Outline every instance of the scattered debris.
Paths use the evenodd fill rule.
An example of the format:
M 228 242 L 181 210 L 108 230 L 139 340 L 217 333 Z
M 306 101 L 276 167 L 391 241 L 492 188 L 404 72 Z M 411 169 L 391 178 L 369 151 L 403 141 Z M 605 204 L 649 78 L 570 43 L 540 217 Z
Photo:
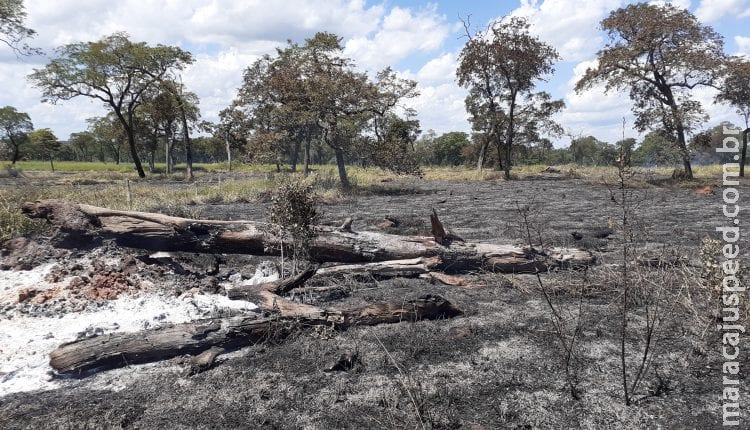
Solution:
M 340 355 L 336 361 L 325 369 L 326 372 L 341 371 L 348 371 L 354 368 L 356 365 L 361 364 L 358 353 L 356 352 L 346 351 Z
M 217 356 L 225 351 L 225 349 L 220 347 L 213 347 L 191 358 L 188 374 L 190 375 L 194 375 L 208 370 L 214 366 Z

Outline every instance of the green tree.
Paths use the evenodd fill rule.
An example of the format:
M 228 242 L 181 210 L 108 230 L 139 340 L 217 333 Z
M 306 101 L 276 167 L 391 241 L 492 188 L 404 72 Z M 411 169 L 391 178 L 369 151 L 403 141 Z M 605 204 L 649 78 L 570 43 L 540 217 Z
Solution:
M 28 113 L 18 112 L 14 107 L 6 106 L 0 109 L 0 132 L 2 132 L 3 139 L 12 147 L 11 164 L 15 165 L 20 155 L 20 146 L 27 141 L 28 134 L 34 129 Z
M 305 71 L 311 76 L 307 81 L 309 95 L 318 124 L 322 131 L 322 140 L 334 151 L 340 180 L 343 187 L 350 187 L 345 166 L 345 154 L 355 149 L 352 130 L 364 130 L 364 124 L 385 117 L 403 99 L 417 96 L 416 82 L 399 78 L 389 67 L 378 73 L 374 81 L 370 80 L 367 74 L 355 71 L 353 60 L 342 57 L 343 49 L 340 37 L 329 33 L 319 33 L 305 43 L 306 59 Z
M 391 113 L 381 116 L 375 117 L 372 122 L 375 139 L 362 139 L 366 145 L 360 153 L 365 163 L 370 160 L 378 167 L 402 174 L 421 176 L 422 174 L 415 151 L 415 141 L 421 132 L 418 120 L 410 116 L 403 118 Z
M 674 136 L 663 131 L 655 131 L 647 134 L 644 138 L 639 147 L 634 150 L 632 158 L 633 163 L 641 165 L 671 165 L 677 163 L 681 158 L 681 153 L 679 148 L 676 143 Z
M 74 151 L 76 159 L 82 161 L 92 161 L 98 145 L 95 136 L 90 131 L 82 131 L 84 132 L 72 133 L 70 136 L 68 141 Z
M 98 117 L 86 119 L 89 125 L 88 130 L 94 137 L 98 146 L 98 157 L 101 162 L 106 162 L 108 152 L 117 165 L 121 164 L 122 156 L 123 149 L 127 144 L 127 137 L 124 130 L 120 124 L 119 120 L 115 117 L 114 113 L 111 113 L 104 117 Z
M 727 74 L 720 91 L 716 98 L 717 101 L 727 103 L 736 108 L 739 115 L 743 117 L 745 129 L 743 133 L 743 143 L 741 151 L 740 170 L 740 176 L 744 176 L 744 170 L 747 151 L 747 145 L 748 133 L 750 133 L 750 62 L 743 58 L 737 57 L 732 57 L 727 62 Z
M 145 93 L 164 80 L 172 70 L 180 70 L 193 61 L 191 54 L 176 47 L 160 45 L 152 47 L 143 42 L 134 43 L 129 40 L 127 33 L 116 33 L 95 42 L 76 43 L 65 45 L 57 49 L 57 57 L 42 69 L 36 69 L 29 77 L 33 84 L 43 90 L 43 100 L 54 103 L 60 100 L 68 100 L 80 96 L 87 97 L 101 101 L 113 111 L 125 131 L 132 160 L 140 177 L 146 177 L 137 151 L 135 135 L 135 115 Z
M 309 160 L 309 148 L 314 136 L 333 149 L 342 186 L 349 187 L 344 158 L 350 156 L 368 140 L 362 135 L 367 130 L 374 130 L 402 99 L 416 96 L 416 82 L 399 78 L 390 68 L 380 71 L 372 81 L 366 73 L 356 71 L 352 60 L 344 57 L 340 37 L 329 33 L 318 33 L 300 46 L 290 42 L 286 48 L 278 50 L 276 56 L 266 56 L 258 60 L 245 71 L 243 84 L 230 110 L 242 110 L 243 123 L 247 128 L 246 136 L 254 158 L 271 157 L 276 163 L 278 168 L 284 157 L 288 156 L 295 168 L 301 141 L 305 143 L 305 160 Z
M 217 163 L 222 162 L 226 154 L 225 149 L 225 140 L 223 136 L 217 135 L 210 136 L 200 136 L 192 139 L 193 150 L 193 154 L 195 161 L 203 163 Z
M 434 159 L 436 163 L 440 165 L 457 166 L 465 164 L 464 150 L 470 143 L 467 133 L 461 132 L 449 132 L 443 134 L 435 139 L 434 148 Z
M 632 164 L 632 159 L 633 153 L 637 145 L 637 142 L 635 138 L 627 138 L 617 142 L 614 147 L 617 153 L 617 159 L 614 161 L 619 161 L 621 156 L 624 157 L 624 162 L 623 166 L 627 167 Z
M 204 128 L 213 134 L 214 137 L 221 138 L 224 142 L 227 164 L 227 169 L 230 173 L 232 169 L 233 151 L 241 151 L 247 142 L 245 133 L 247 121 L 242 110 L 232 107 L 222 110 L 219 114 L 220 120 L 218 124 L 214 124 L 204 123 Z M 309 144 L 306 148 L 305 167 L 305 174 L 308 174 L 309 164 Z
M 29 133 L 29 142 L 43 158 L 47 158 L 50 163 L 51 169 L 54 173 L 55 170 L 53 161 L 56 155 L 61 149 L 61 144 L 58 139 L 49 128 L 45 128 L 36 130 Z
M 601 156 L 601 149 L 606 143 L 600 141 L 593 136 L 588 136 L 586 137 L 580 137 L 572 140 L 570 146 L 570 150 L 572 154 L 574 162 L 579 165 L 596 165 L 600 164 Z
M 467 110 L 471 115 L 474 130 L 485 134 L 488 142 L 494 142 L 498 150 L 498 158 L 506 178 L 510 178 L 513 147 L 536 139 L 539 130 L 561 131 L 560 127 L 550 118 L 564 107 L 562 100 L 552 100 L 548 93 L 534 91 L 537 82 L 554 71 L 553 64 L 560 57 L 555 49 L 529 33 L 529 22 L 523 17 L 512 17 L 494 22 L 486 33 L 468 34 L 469 38 L 460 55 L 457 72 L 458 84 L 470 90 L 466 103 Z M 483 146 L 479 156 L 479 169 L 487 146 Z
M 23 55 L 41 54 L 41 50 L 37 48 L 31 48 L 24 40 L 34 37 L 37 32 L 25 26 L 26 12 L 23 4 L 23 0 L 0 0 L 0 41 L 12 49 L 16 53 Z
M 159 83 L 160 94 L 164 102 L 162 115 L 166 118 L 170 118 L 179 121 L 180 132 L 185 153 L 186 169 L 185 177 L 189 181 L 193 181 L 193 165 L 192 144 L 190 134 L 192 125 L 193 127 L 197 125 L 200 119 L 199 100 L 196 94 L 186 90 L 184 84 L 174 79 L 162 79 Z M 165 109 L 172 109 L 171 113 Z
M 686 135 L 691 129 L 707 119 L 699 102 L 691 98 L 691 90 L 700 86 L 715 86 L 721 76 L 724 59 L 722 36 L 708 26 L 704 26 L 688 11 L 668 4 L 662 5 L 639 3 L 615 10 L 601 22 L 602 29 L 606 31 L 609 39 L 608 44 L 597 54 L 598 66 L 588 69 L 583 77 L 576 83 L 576 91 L 580 92 L 600 83 L 606 83 L 606 90 L 628 90 L 634 103 L 633 110 L 636 117 L 636 127 L 639 131 L 652 130 L 663 130 L 674 135 L 677 146 L 680 150 L 686 176 L 693 178 Z

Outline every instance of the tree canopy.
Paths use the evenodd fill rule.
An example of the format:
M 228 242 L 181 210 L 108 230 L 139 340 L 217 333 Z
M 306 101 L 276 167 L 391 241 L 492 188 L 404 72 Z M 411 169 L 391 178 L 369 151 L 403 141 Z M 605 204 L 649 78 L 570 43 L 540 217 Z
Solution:
M 37 35 L 35 31 L 25 26 L 26 11 L 23 4 L 23 0 L 0 0 L 0 41 L 9 47 L 15 52 L 22 55 L 41 54 L 41 49 L 31 47 L 24 41 Z
M 0 107 L 0 132 L 4 139 L 11 147 L 12 152 L 11 159 L 11 164 L 14 165 L 18 161 L 20 154 L 20 146 L 27 141 L 28 134 L 33 130 L 33 125 L 28 114 L 23 112 L 19 112 L 12 106 Z
M 745 163 L 747 151 L 747 147 L 748 133 L 750 133 L 750 61 L 744 58 L 738 57 L 733 57 L 728 59 L 726 64 L 727 72 L 726 77 L 720 90 L 716 97 L 716 101 L 727 103 L 736 108 L 736 113 L 743 118 L 745 127 L 741 152 L 740 167 L 740 176 L 745 176 Z
M 560 57 L 554 48 L 529 33 L 529 22 L 521 16 L 495 21 L 486 32 L 478 32 L 474 35 L 468 34 L 469 39 L 461 52 L 457 72 L 458 84 L 470 90 L 466 102 L 467 111 L 471 114 L 473 129 L 486 135 L 479 155 L 478 168 L 482 167 L 488 143 L 494 142 L 498 151 L 498 160 L 505 173 L 506 179 L 510 177 L 513 149 L 515 145 L 538 141 L 540 133 L 553 134 L 562 130 L 551 118 L 565 106 L 562 100 L 553 100 L 547 92 L 534 92 L 536 83 L 554 71 L 553 64 Z
M 745 128 L 750 128 L 750 61 L 740 57 L 731 57 L 726 64 L 727 70 L 726 77 L 716 98 L 720 102 L 726 102 L 737 109 L 737 114 L 743 117 Z
M 41 129 L 35 130 L 29 133 L 29 141 L 31 145 L 43 158 L 47 158 L 50 162 L 51 170 L 55 171 L 53 159 L 61 149 L 61 144 L 58 139 L 49 128 L 43 128 Z
M 284 154 L 289 154 L 295 167 L 300 146 L 304 143 L 304 158 L 306 167 L 312 140 L 317 138 L 334 151 L 342 186 L 348 187 L 348 179 L 345 167 L 345 155 L 371 159 L 373 154 L 364 154 L 363 150 L 380 147 L 368 144 L 368 140 L 378 144 L 395 143 L 394 134 L 382 134 L 383 126 L 396 124 L 388 118 L 401 100 L 416 95 L 416 83 L 399 77 L 389 68 L 377 73 L 374 80 L 365 73 L 357 71 L 352 60 L 344 57 L 340 37 L 330 33 L 320 32 L 301 45 L 290 42 L 286 48 L 278 49 L 275 56 L 267 55 L 257 61 L 245 71 L 243 84 L 231 110 L 239 110 L 240 114 L 225 114 L 223 118 L 234 118 L 226 124 L 236 124 L 236 119 L 242 119 L 248 131 L 247 135 L 253 156 L 267 154 L 278 163 Z M 399 169 L 394 163 L 384 166 Z
M 112 110 L 126 132 L 131 156 L 140 177 L 145 177 L 136 146 L 134 122 L 136 111 L 142 101 L 145 93 L 169 77 L 170 72 L 182 69 L 193 61 L 191 54 L 176 47 L 160 45 L 152 47 L 143 42 L 131 42 L 126 33 L 115 33 L 98 41 L 68 44 L 57 49 L 57 57 L 52 60 L 42 69 L 36 69 L 29 77 L 33 84 L 43 91 L 43 100 L 54 103 L 60 100 L 68 100 L 81 96 L 99 100 Z
M 688 11 L 668 4 L 663 5 L 638 3 L 614 11 L 600 23 L 610 40 L 597 54 L 598 65 L 588 69 L 576 85 L 576 91 L 581 92 L 603 82 L 606 90 L 627 90 L 634 103 L 633 110 L 636 117 L 636 128 L 640 130 L 660 130 L 674 136 L 682 158 L 686 176 L 692 179 L 692 172 L 686 134 L 693 128 L 708 119 L 699 102 L 691 97 L 691 90 L 700 86 L 715 86 L 721 77 L 724 59 L 722 36 L 711 28 L 700 23 L 695 16 Z

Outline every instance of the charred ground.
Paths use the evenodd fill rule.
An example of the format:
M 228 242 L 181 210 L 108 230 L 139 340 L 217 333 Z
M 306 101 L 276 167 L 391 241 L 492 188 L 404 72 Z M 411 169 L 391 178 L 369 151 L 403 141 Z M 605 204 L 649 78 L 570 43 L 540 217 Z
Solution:
M 618 271 L 622 236 L 614 224 L 619 212 L 609 187 L 577 179 L 549 177 L 515 181 L 430 181 L 408 180 L 386 183 L 322 207 L 323 223 L 334 225 L 353 215 L 355 230 L 378 229 L 397 234 L 428 234 L 430 209 L 435 208 L 446 226 L 468 241 L 522 243 L 525 235 L 517 209 L 528 205 L 536 237 L 548 243 L 591 248 L 599 262 L 588 272 L 555 272 L 542 277 L 561 309 L 575 309 L 578 289 L 585 282 L 579 372 L 581 400 L 574 400 L 566 386 L 560 351 L 550 321 L 550 314 L 533 275 L 466 274 L 469 287 L 446 286 L 419 279 L 378 280 L 360 276 L 330 279 L 350 292 L 335 305 L 349 306 L 428 293 L 440 294 L 466 313 L 461 318 L 356 328 L 341 333 L 326 329 L 302 330 L 281 342 L 255 345 L 226 356 L 219 366 L 191 377 L 184 373 L 184 358 L 103 372 L 84 379 L 69 379 L 57 390 L 13 394 L 0 398 L 0 424 L 4 428 L 461 428 L 713 428 L 720 422 L 721 358 L 710 293 L 701 286 L 700 241 L 722 223 L 721 195 L 695 195 L 690 188 L 650 187 L 632 190 L 638 217 L 638 255 L 684 257 L 677 266 L 655 267 L 634 263 L 639 270 L 633 279 L 643 290 L 659 284 L 674 297 L 667 299 L 653 364 L 632 405 L 625 407 L 620 389 Z M 122 261 L 132 257 L 138 276 L 176 295 L 194 288 L 215 290 L 219 282 L 236 273 L 249 277 L 260 260 L 256 257 L 179 255 L 175 260 L 183 272 L 143 258 L 142 252 L 109 246 L 92 250 Z M 30 266 L 54 259 L 65 270 L 70 251 L 53 250 L 41 236 L 18 251 L 9 250 L 2 259 L 7 269 L 15 268 L 21 255 Z M 267 220 L 267 203 L 261 202 L 203 205 L 198 208 L 204 218 Z M 342 353 L 357 354 L 350 370 L 327 371 Z M 633 296 L 634 328 L 642 321 L 639 295 Z M 627 341 L 635 352 L 640 340 L 636 333 Z M 745 257 L 747 240 L 739 244 Z M 46 310 L 42 303 L 32 312 Z M 3 318 L 13 318 L 8 308 Z

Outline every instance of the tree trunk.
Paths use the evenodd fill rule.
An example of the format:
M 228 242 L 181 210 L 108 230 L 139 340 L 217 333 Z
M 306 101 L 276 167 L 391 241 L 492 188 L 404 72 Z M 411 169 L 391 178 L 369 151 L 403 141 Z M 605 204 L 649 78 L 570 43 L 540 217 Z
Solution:
M 496 145 L 498 162 L 498 166 L 493 170 L 504 170 L 503 165 L 504 167 L 503 159 L 504 157 L 502 149 L 504 145 L 497 141 Z
M 132 159 L 139 177 L 144 179 L 146 176 L 142 164 L 137 152 L 136 144 L 135 140 L 134 131 L 132 127 L 133 119 L 133 112 L 128 110 L 128 118 L 126 122 L 125 118 L 118 112 L 116 112 L 124 126 L 126 131 L 131 157 Z
M 511 99 L 508 116 L 508 126 L 506 134 L 505 157 L 504 175 L 506 180 L 510 180 L 511 178 L 510 173 L 512 165 L 512 152 L 514 136 L 515 132 L 514 127 L 514 120 L 516 96 L 516 92 L 514 89 L 511 93 Z
M 483 139 L 481 143 L 481 144 L 477 165 L 477 170 L 480 171 L 482 170 L 484 166 L 484 162 L 489 142 L 489 139 Z
M 297 171 L 297 167 L 299 156 L 299 154 L 301 143 L 299 139 L 295 139 L 293 146 L 290 163 L 291 165 L 291 172 L 294 173 Z
M 511 158 L 512 160 L 512 143 L 510 140 L 506 145 L 505 162 L 504 169 L 504 176 L 506 180 L 512 179 L 510 173 L 512 165 Z
M 281 299 L 285 303 L 271 309 L 280 315 L 265 318 L 241 317 L 197 321 L 133 333 L 116 333 L 92 337 L 63 344 L 50 353 L 50 366 L 58 372 L 81 375 L 88 371 L 108 369 L 165 359 L 189 353 L 196 354 L 214 347 L 233 349 L 265 341 L 282 339 L 304 327 L 320 325 L 332 326 L 339 331 L 357 325 L 369 325 L 449 318 L 461 315 L 461 311 L 441 297 L 432 295 L 410 300 L 405 300 L 376 304 L 354 309 L 326 310 Z
M 231 147 L 230 142 L 228 136 L 228 130 L 225 134 L 225 145 L 227 157 L 227 171 L 230 172 L 232 171 L 232 162 Z
M 367 275 L 379 279 L 399 277 L 410 278 L 428 274 L 442 262 L 437 257 L 421 258 L 365 263 L 344 264 L 314 269 L 310 269 L 295 276 L 267 284 L 269 290 L 278 295 L 285 294 L 302 286 L 310 278 L 332 277 L 344 275 Z M 234 300 L 254 300 L 258 286 L 254 285 L 242 285 L 227 290 L 227 296 Z
M 145 178 L 147 173 L 143 171 L 143 165 L 141 165 L 141 159 L 138 155 L 138 150 L 135 145 L 135 133 L 128 123 L 125 127 L 125 131 L 128 136 L 128 146 L 130 149 L 130 156 L 133 160 L 133 164 L 135 164 L 135 171 L 138 172 L 138 178 Z M 128 112 L 128 118 L 132 125 L 133 116 L 132 112 Z M 118 157 L 119 159 L 119 152 Z
M 194 220 L 151 213 L 111 210 L 83 204 L 76 205 L 54 200 L 46 200 L 22 205 L 22 211 L 27 217 L 45 219 L 60 227 L 62 233 L 76 236 L 87 243 L 99 239 L 113 239 L 121 245 L 150 250 L 219 253 L 240 253 L 258 255 L 279 255 L 281 242 L 272 232 L 277 228 L 270 224 L 245 221 Z M 310 255 L 320 262 L 358 263 L 431 257 L 440 258 L 439 269 L 454 271 L 484 269 L 505 272 L 532 272 L 553 267 L 585 266 L 594 263 L 594 255 L 584 250 L 561 248 L 533 249 L 519 246 L 464 242 L 448 232 L 438 243 L 435 237 L 419 236 L 403 236 L 365 231 L 353 231 L 325 226 L 317 226 L 317 236 L 310 242 Z
M 343 150 L 339 148 L 335 148 L 335 152 L 338 171 L 342 188 L 346 189 L 350 188 L 350 185 L 345 165 Z
M 53 162 L 53 158 L 51 154 L 49 157 L 49 159 L 52 173 L 53 172 L 55 172 L 54 164 Z
M 684 126 L 677 106 L 670 91 L 668 97 L 668 99 L 672 101 L 670 107 L 677 134 L 677 141 L 683 160 L 683 164 L 685 172 L 685 179 L 693 179 L 693 174 L 690 159 L 690 154 L 687 145 Z
M 187 181 L 193 181 L 194 177 L 193 172 L 193 164 L 192 149 L 191 140 L 189 134 L 190 130 L 189 129 L 185 110 L 183 102 L 180 97 L 179 101 L 183 135 L 183 141 L 185 146 L 186 164 L 186 172 L 185 177 Z
M 20 153 L 20 143 L 17 143 L 13 137 L 12 133 L 8 133 L 8 136 L 11 144 L 13 148 L 13 152 L 12 156 L 11 165 L 14 166 L 18 160 Z
M 748 141 L 748 134 L 750 134 L 750 128 L 748 128 L 743 131 L 743 142 L 741 151 L 740 166 L 740 177 L 744 177 L 744 172 Z
M 309 167 L 310 163 L 310 155 L 311 137 L 311 133 L 309 125 L 306 129 L 304 146 L 303 151 L 303 175 L 308 176 L 310 171 Z

